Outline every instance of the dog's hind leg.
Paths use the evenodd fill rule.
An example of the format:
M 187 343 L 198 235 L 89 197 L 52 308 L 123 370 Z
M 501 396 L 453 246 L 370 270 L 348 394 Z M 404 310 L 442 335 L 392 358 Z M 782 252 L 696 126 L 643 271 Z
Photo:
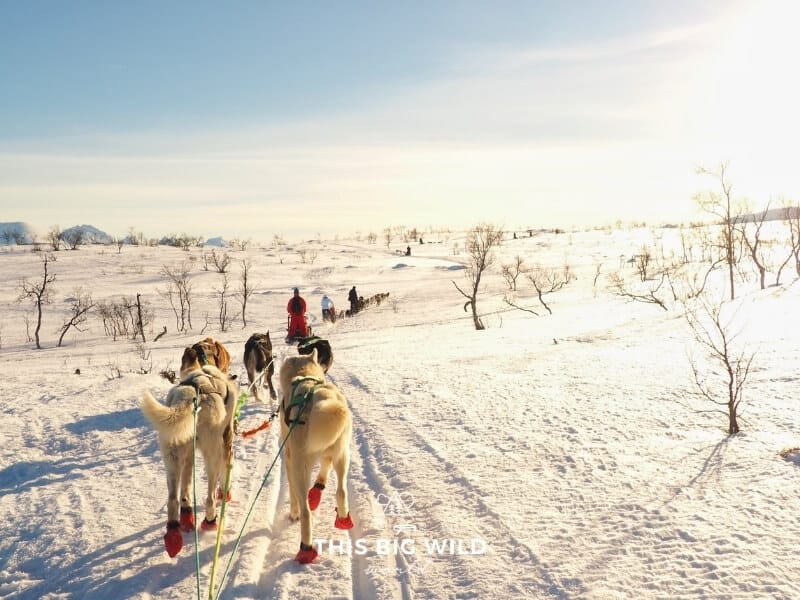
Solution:
M 312 544 L 312 534 L 311 513 L 307 499 L 304 495 L 298 497 L 300 512 L 301 536 L 300 549 L 296 556 L 296 560 L 301 563 L 306 564 L 312 562 L 317 556 L 317 551 Z M 306 490 L 309 482 L 309 466 L 305 457 L 296 457 L 296 462 L 290 470 L 289 476 L 290 480 L 290 485 L 296 490 Z
M 289 485 L 290 507 L 290 512 L 289 517 L 292 522 L 296 521 L 300 519 L 300 508 L 297 491 L 294 486 L 294 482 L 291 476 L 291 469 L 290 467 L 293 453 L 287 445 L 284 450 L 284 463 L 287 480 Z
M 349 529 L 353 528 L 354 524 L 350 515 L 347 488 L 347 476 L 349 468 L 349 452 L 346 447 L 339 455 L 334 463 L 337 477 L 337 488 L 336 497 L 337 503 L 335 527 L 339 529 Z
M 274 367 L 270 366 L 269 370 L 266 377 L 270 392 L 270 398 L 274 401 L 278 398 L 274 387 L 272 381 L 272 376 L 274 373 Z
M 193 467 L 191 455 L 191 447 L 187 446 L 182 458 L 180 472 L 180 522 L 181 528 L 185 531 L 193 531 L 195 527 L 194 506 L 190 494 L 190 489 L 193 479 Z
M 217 528 L 217 521 L 216 498 L 217 486 L 222 472 L 220 468 L 219 461 L 208 455 L 203 455 L 206 463 L 207 485 L 207 494 L 205 502 L 205 517 L 201 524 L 201 529 L 205 531 L 214 530 Z
M 314 485 L 308 492 L 308 501 L 310 510 L 315 511 L 321 500 L 322 492 L 325 488 L 332 464 L 332 457 L 329 455 L 323 455 L 321 459 L 319 472 Z
M 167 526 L 167 531 L 163 538 L 166 551 L 170 557 L 176 556 L 181 550 L 183 543 L 183 537 L 180 530 L 179 513 L 180 502 L 178 497 L 179 483 L 179 478 L 181 470 L 181 465 L 179 461 L 179 453 L 175 449 L 171 449 L 163 453 L 167 476 L 168 497 L 167 504 L 168 519 Z

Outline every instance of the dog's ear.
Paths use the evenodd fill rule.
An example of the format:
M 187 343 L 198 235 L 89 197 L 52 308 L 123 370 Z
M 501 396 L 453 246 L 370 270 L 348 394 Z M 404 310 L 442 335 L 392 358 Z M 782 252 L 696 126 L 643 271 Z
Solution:
M 182 358 L 182 366 L 185 366 L 194 362 L 198 360 L 198 354 L 196 350 L 192 347 L 186 347 L 183 353 Z
M 315 346 L 312 350 L 311 354 L 309 355 L 312 360 L 315 364 L 319 365 L 318 354 L 317 348 Z

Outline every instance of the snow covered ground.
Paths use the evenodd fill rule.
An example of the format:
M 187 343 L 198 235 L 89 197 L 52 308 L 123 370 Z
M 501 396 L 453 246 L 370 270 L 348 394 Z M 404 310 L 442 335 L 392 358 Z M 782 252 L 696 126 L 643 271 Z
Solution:
M 225 599 L 300 598 L 408 599 L 449 598 L 800 598 L 800 510 L 797 405 L 800 287 L 791 272 L 781 285 L 760 291 L 752 281 L 740 283 L 735 326 L 742 330 L 737 342 L 757 351 L 745 396 L 742 433 L 729 438 L 726 418 L 696 396 L 688 356 L 703 358 L 679 309 L 629 302 L 608 292 L 606 276 L 619 268 L 629 282 L 637 279 L 626 259 L 656 235 L 671 251 L 677 248 L 678 230 L 606 231 L 522 234 L 499 248 L 498 264 L 522 255 L 527 265 L 569 266 L 578 279 L 547 297 L 552 316 L 539 306 L 530 283 L 521 276 L 514 302 L 539 316 L 503 304 L 505 286 L 495 267 L 478 302 L 488 329 L 476 332 L 452 281 L 464 283 L 463 234 L 428 234 L 433 243 L 411 244 L 413 256 L 397 256 L 395 248 L 353 240 L 325 241 L 303 245 L 319 252 L 313 263 L 303 263 L 295 249 L 270 247 L 231 251 L 231 286 L 236 288 L 241 258 L 251 258 L 256 291 L 248 306 L 248 324 L 220 332 L 215 295 L 223 276 L 203 269 L 203 249 L 87 247 L 56 253 L 53 302 L 45 307 L 41 351 L 25 338 L 34 325 L 30 302 L 16 303 L 22 276 L 41 277 L 41 256 L 22 246 L 0 249 L 0 356 L 4 361 L 0 464 L 0 507 L 6 523 L 0 542 L 0 598 L 37 599 L 197 598 L 194 536 L 186 534 L 184 550 L 173 560 L 165 554 L 166 485 L 157 439 L 138 408 L 144 389 L 162 399 L 171 385 L 157 373 L 178 367 L 183 347 L 211 334 L 229 347 L 240 382 L 246 381 L 241 354 L 249 334 L 270 329 L 278 360 L 297 351 L 282 342 L 291 287 L 298 286 L 309 304 L 314 332 L 329 339 L 336 359 L 329 375 L 347 395 L 354 417 L 350 490 L 355 529 L 343 532 L 334 528 L 333 484 L 325 493 L 313 526 L 321 556 L 306 567 L 294 562 L 300 527 L 288 521 L 288 491 L 279 460 L 271 477 L 263 479 L 278 447 L 278 426 L 235 444 L 234 498 L 228 509 L 217 582 Z M 99 301 L 140 294 L 156 311 L 146 347 L 107 337 L 95 316 L 85 332 L 70 331 L 59 349 L 56 332 L 79 285 Z M 193 289 L 193 331 L 179 335 L 163 290 L 162 268 L 190 260 Z M 332 325 L 321 323 L 319 300 L 327 293 L 341 310 L 353 284 L 364 297 L 390 291 L 389 301 Z M 199 534 L 200 593 L 207 598 L 215 534 Z M 243 410 L 242 427 L 256 427 L 271 407 L 251 401 Z M 168 335 L 152 341 L 166 324 Z

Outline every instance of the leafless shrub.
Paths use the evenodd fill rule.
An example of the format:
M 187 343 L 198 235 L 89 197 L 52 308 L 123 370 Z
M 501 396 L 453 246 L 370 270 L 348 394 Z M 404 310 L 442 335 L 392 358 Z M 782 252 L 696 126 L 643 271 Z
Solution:
M 95 305 L 95 311 L 103 322 L 103 329 L 106 335 L 110 337 L 115 341 L 119 338 L 136 338 L 140 328 L 144 328 L 152 322 L 154 313 L 146 303 L 142 304 L 139 299 L 135 300 L 126 296 L 122 296 L 118 299 L 101 301 Z
M 63 237 L 63 233 L 61 229 L 58 225 L 53 225 L 48 231 L 46 235 L 47 242 L 50 246 L 52 251 L 59 251 L 61 247 Z
M 759 275 L 760 289 L 765 289 L 766 266 L 767 262 L 762 247 L 762 229 L 769 207 L 769 202 L 761 215 L 754 217 L 752 227 L 748 227 L 748 223 L 744 219 L 740 219 L 737 224 L 740 236 Z
M 187 262 L 185 262 L 176 267 L 163 266 L 161 273 L 166 276 L 168 280 L 166 288 L 158 292 L 168 300 L 175 316 L 176 320 L 176 327 L 179 331 L 184 332 L 188 329 L 192 329 L 191 315 L 192 285 L 189 279 L 189 267 Z
M 652 254 L 650 249 L 645 243 L 640 250 L 640 253 L 634 256 L 634 265 L 641 281 L 644 282 L 648 280 L 648 271 L 652 258 Z
M 483 273 L 488 268 L 494 263 L 494 248 L 502 242 L 503 230 L 498 226 L 491 224 L 481 224 L 476 226 L 467 233 L 466 246 L 468 254 L 468 262 L 465 275 L 469 285 L 469 293 L 465 292 L 453 281 L 453 286 L 468 300 L 464 305 L 465 313 L 470 306 L 472 313 L 473 323 L 476 330 L 484 330 L 485 326 L 478 316 L 477 307 L 477 298 Z
M 86 231 L 80 227 L 75 227 L 66 232 L 62 232 L 61 236 L 64 243 L 72 250 L 76 250 L 78 246 L 84 242 L 86 237 Z
M 247 327 L 246 313 L 248 301 L 255 294 L 255 285 L 252 281 L 250 275 L 252 266 L 252 262 L 246 258 L 241 261 L 242 268 L 240 274 L 238 296 L 240 300 L 241 312 L 243 327 Z
M 716 221 L 715 225 L 719 226 L 719 240 L 716 247 L 724 255 L 727 266 L 731 301 L 735 298 L 735 287 L 734 272 L 740 255 L 737 246 L 740 242 L 737 238 L 737 229 L 736 225 L 741 216 L 741 207 L 735 203 L 732 194 L 732 186 L 727 177 L 728 163 L 723 163 L 715 169 L 697 168 L 697 174 L 710 176 L 719 183 L 721 193 L 717 193 L 711 190 L 694 195 L 695 200 L 703 211 L 712 216 Z
M 501 265 L 501 274 L 507 285 L 510 291 L 517 291 L 517 280 L 524 271 L 524 258 L 518 255 L 516 255 L 512 263 Z
M 318 256 L 318 251 L 314 249 L 309 249 L 298 249 L 297 252 L 303 264 L 313 264 Z
M 231 258 L 227 252 L 223 252 L 217 253 L 215 249 L 211 249 L 210 258 L 211 262 L 218 273 L 226 273 L 231 262 Z M 205 261 L 205 254 L 204 259 Z
M 705 360 L 690 357 L 693 381 L 702 398 L 715 405 L 725 407 L 723 412 L 727 415 L 729 436 L 740 431 L 738 422 L 743 395 L 743 390 L 749 374 L 755 354 L 737 342 L 738 333 L 732 331 L 732 322 L 735 314 L 726 319 L 723 315 L 726 307 L 726 302 L 713 302 L 705 293 L 686 306 L 685 317 L 693 333 L 695 339 L 706 354 Z M 721 369 L 721 373 L 717 370 L 709 367 L 709 363 Z M 718 387 L 726 390 L 721 394 L 717 391 Z
M 58 347 L 62 346 L 63 339 L 70 328 L 74 328 L 79 331 L 83 331 L 80 326 L 88 319 L 89 311 L 95 306 L 90 294 L 81 289 L 76 289 L 71 300 L 69 315 L 60 328 L 60 333 L 57 345 Z
M 543 300 L 545 295 L 559 290 L 566 285 L 571 279 L 571 273 L 568 265 L 560 272 L 553 268 L 537 265 L 525 274 L 536 290 L 538 299 L 542 306 L 552 315 L 552 310 L 548 304 Z
M 21 281 L 21 292 L 18 298 L 18 302 L 27 299 L 32 301 L 35 307 L 37 316 L 37 321 L 34 333 L 35 344 L 37 349 L 41 349 L 39 332 L 42 324 L 43 306 L 50 303 L 52 298 L 52 284 L 56 279 L 56 275 L 49 272 L 49 265 L 56 260 L 55 255 L 48 253 L 41 254 L 41 260 L 43 269 L 41 279 L 37 281 L 30 281 L 26 278 Z
M 122 379 L 122 374 L 121 370 L 117 361 L 114 361 L 110 361 L 105 365 L 109 372 L 106 376 L 106 380 Z
M 235 317 L 229 313 L 228 306 L 230 281 L 227 273 L 222 273 L 222 283 L 218 288 L 214 288 L 218 301 L 218 321 L 221 331 L 224 332 L 228 330 L 232 321 Z
M 666 300 L 663 296 L 665 290 L 664 283 L 668 281 L 668 275 L 666 271 L 661 273 L 660 279 L 656 282 L 651 280 L 635 287 L 630 287 L 625 281 L 618 271 L 609 275 L 609 286 L 613 294 L 633 301 L 656 305 L 666 311 L 668 310 Z

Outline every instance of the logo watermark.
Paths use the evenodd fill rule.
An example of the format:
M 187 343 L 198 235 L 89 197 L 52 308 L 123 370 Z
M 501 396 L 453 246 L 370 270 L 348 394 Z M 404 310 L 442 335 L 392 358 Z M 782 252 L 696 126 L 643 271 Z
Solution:
M 403 556 L 482 555 L 487 554 L 488 546 L 484 540 L 477 538 L 469 538 L 429 537 L 420 532 L 416 524 L 410 520 L 415 514 L 413 508 L 415 503 L 413 495 L 407 492 L 394 492 L 390 495 L 378 494 L 376 498 L 377 503 L 383 507 L 383 512 L 387 519 L 392 522 L 392 527 L 395 537 L 388 538 L 324 539 L 315 541 L 319 554 L 362 556 L 369 554 Z

